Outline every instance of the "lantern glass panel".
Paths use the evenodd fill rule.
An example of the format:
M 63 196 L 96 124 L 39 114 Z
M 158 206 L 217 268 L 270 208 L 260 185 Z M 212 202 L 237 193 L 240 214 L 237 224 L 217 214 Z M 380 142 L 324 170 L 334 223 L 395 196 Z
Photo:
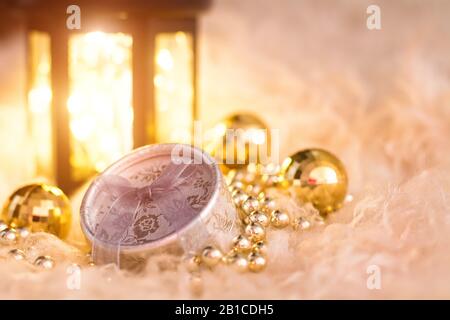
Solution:
M 133 145 L 132 128 L 133 120 L 132 97 L 132 37 L 126 34 L 117 33 L 91 32 L 89 33 L 72 35 L 69 39 L 69 95 L 67 105 L 69 113 L 69 118 L 71 138 L 71 148 L 70 161 L 72 169 L 72 178 L 79 181 L 105 169 L 109 165 L 131 149 Z
M 192 34 L 184 32 L 157 33 L 155 47 L 155 59 L 154 63 L 155 67 L 154 83 L 155 95 L 155 114 L 157 126 L 156 137 L 158 142 L 172 142 L 191 143 L 191 138 L 194 113 L 193 115 L 193 74 L 194 70 L 193 57 L 193 39 Z
M 32 31 L 28 35 L 30 80 L 29 84 L 28 99 L 29 120 L 31 131 L 30 137 L 33 141 L 32 145 L 36 159 L 36 171 L 37 175 L 44 176 L 50 179 L 54 179 L 53 170 L 53 160 L 52 127 L 51 104 L 52 99 L 51 78 L 51 64 L 50 37 L 48 33 Z

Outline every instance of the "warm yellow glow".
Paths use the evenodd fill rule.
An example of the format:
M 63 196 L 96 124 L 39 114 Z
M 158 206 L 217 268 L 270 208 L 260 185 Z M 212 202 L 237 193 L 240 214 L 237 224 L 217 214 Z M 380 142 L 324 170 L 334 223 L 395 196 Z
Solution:
M 174 64 L 171 52 L 167 49 L 161 49 L 158 54 L 157 57 L 157 62 L 160 67 L 165 70 L 170 70 L 172 69 Z
M 338 178 L 336 172 L 336 170 L 330 167 L 324 166 L 320 166 L 311 170 L 310 174 L 309 175 L 309 179 L 314 182 L 314 184 L 320 185 L 321 184 L 334 184 L 338 183 Z
M 47 33 L 32 31 L 29 35 L 29 43 L 30 79 L 30 87 L 28 93 L 28 106 L 30 113 L 30 121 L 32 145 L 36 159 L 36 175 L 44 176 L 51 180 L 54 178 L 53 171 L 53 159 L 51 113 L 51 106 L 52 96 L 50 74 L 51 68 L 50 37 Z
M 69 41 L 69 67 L 70 93 L 67 103 L 70 117 L 71 145 L 71 162 L 75 179 L 80 180 L 102 170 L 132 148 L 132 124 L 133 120 L 132 101 L 132 86 L 131 63 L 132 37 L 128 35 L 120 33 L 91 32 L 91 33 L 72 35 Z
M 177 32 L 175 33 L 166 33 L 158 34 L 156 38 L 155 49 L 155 76 L 153 80 L 155 88 L 155 97 L 157 129 L 157 138 L 158 142 L 176 142 L 191 143 L 193 119 L 193 44 L 191 35 L 183 32 Z
M 225 136 L 227 128 L 225 124 L 223 123 L 218 123 L 214 128 L 217 139 L 218 138 Z
M 30 110 L 31 112 L 36 114 L 49 112 L 51 100 L 52 100 L 52 93 L 51 89 L 48 85 L 44 84 L 43 85 L 39 85 L 33 88 L 29 91 L 28 98 Z
M 257 145 L 263 145 L 266 141 L 266 131 L 262 129 L 249 129 L 245 134 L 245 141 L 247 141 L 253 143 Z

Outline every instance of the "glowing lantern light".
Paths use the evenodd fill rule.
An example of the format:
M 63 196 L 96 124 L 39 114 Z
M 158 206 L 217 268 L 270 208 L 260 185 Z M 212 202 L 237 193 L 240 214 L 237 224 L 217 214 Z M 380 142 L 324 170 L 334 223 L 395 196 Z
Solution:
M 29 74 L 28 105 L 31 133 L 35 149 L 37 174 L 48 177 L 69 193 L 98 172 L 102 170 L 132 148 L 155 142 L 191 142 L 192 126 L 195 118 L 196 20 L 197 15 L 209 6 L 210 0 L 177 1 L 173 0 L 130 0 L 76 1 L 81 10 L 81 30 L 67 30 L 66 25 L 68 3 L 64 1 L 38 0 L 9 2 L 12 7 L 24 10 L 28 31 L 29 63 Z

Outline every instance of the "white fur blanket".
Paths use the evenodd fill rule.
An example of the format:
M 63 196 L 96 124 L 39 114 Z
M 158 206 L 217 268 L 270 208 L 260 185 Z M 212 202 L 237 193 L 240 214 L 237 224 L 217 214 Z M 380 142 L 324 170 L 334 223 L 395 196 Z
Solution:
M 0 246 L 0 298 L 274 298 L 281 299 L 336 298 L 450 298 L 450 41 L 450 3 L 446 1 L 377 1 L 381 8 L 382 30 L 369 32 L 366 27 L 366 8 L 372 1 L 216 0 L 214 8 L 201 20 L 200 43 L 200 114 L 205 123 L 211 124 L 229 113 L 245 110 L 257 113 L 272 127 L 281 129 L 283 155 L 311 146 L 323 147 L 337 154 L 347 166 L 353 200 L 330 218 L 326 226 L 306 232 L 280 231 L 270 233 L 269 266 L 262 274 L 238 274 L 224 267 L 204 273 L 200 290 L 193 290 L 187 273 L 173 256 L 161 256 L 151 260 L 144 274 L 139 277 L 116 272 L 107 266 L 82 269 L 80 291 L 67 288 L 67 263 L 84 260 L 84 254 L 74 247 L 44 234 L 33 235 L 33 254 L 49 253 L 57 259 L 57 267 L 51 272 L 36 272 L 25 265 L 3 259 L 9 248 Z M 3 200 L 13 187 L 8 164 L 1 173 L 4 177 L 0 190 Z M 380 289 L 369 289 L 373 265 L 380 272 Z M 76 221 L 70 242 L 80 243 L 81 236 Z M 75 211 L 82 194 L 73 199 Z

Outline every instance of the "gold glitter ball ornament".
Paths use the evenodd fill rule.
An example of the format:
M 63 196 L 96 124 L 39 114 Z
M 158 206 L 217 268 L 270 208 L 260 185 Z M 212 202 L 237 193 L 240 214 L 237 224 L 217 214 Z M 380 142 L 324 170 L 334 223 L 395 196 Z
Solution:
M 70 202 L 64 193 L 57 187 L 45 184 L 30 184 L 19 189 L 12 194 L 6 202 L 3 208 L 2 215 L 2 219 L 13 228 L 28 228 L 29 231 L 34 232 L 42 231 L 51 233 L 63 239 L 67 236 L 70 228 L 72 215 Z
M 321 214 L 325 215 L 341 208 L 346 196 L 348 184 L 348 177 L 344 166 L 338 158 L 329 152 L 321 149 L 308 149 L 298 152 L 289 157 L 283 162 L 281 170 L 282 184 L 285 187 L 293 187 L 298 198 L 305 203 L 311 203 Z
M 222 162 L 224 171 L 232 169 L 243 168 L 250 163 L 256 163 L 260 162 L 260 153 L 256 152 L 261 148 L 268 148 L 270 145 L 270 136 L 265 123 L 255 115 L 251 114 L 234 114 L 216 124 L 213 129 L 214 137 L 205 149 Z

